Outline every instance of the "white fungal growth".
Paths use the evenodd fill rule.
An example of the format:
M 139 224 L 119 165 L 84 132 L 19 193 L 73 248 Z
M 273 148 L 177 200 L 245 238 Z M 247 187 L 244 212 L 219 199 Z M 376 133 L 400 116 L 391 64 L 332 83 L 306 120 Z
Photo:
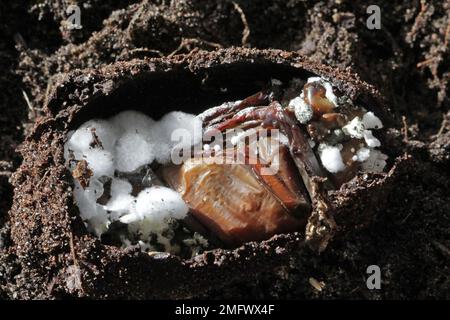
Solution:
M 373 135 L 372 131 L 368 130 L 364 130 L 363 135 L 365 141 L 367 145 L 368 146 L 372 148 L 378 147 L 382 145 L 381 144 L 379 140 L 375 137 Z
M 111 118 L 109 122 L 116 128 L 122 132 L 133 132 L 144 135 L 148 135 L 150 131 L 149 130 L 155 126 L 155 121 L 146 115 L 140 112 L 132 110 L 128 110 L 120 113 Z
M 318 149 L 320 157 L 322 164 L 326 170 L 332 173 L 336 173 L 345 170 L 345 165 L 343 161 L 339 147 L 335 146 L 330 146 L 325 144 L 321 144 Z
M 387 155 L 383 154 L 381 151 L 377 150 L 371 150 L 369 158 L 364 162 L 362 164 L 362 168 L 364 171 L 371 172 L 379 173 L 383 171 L 386 165 L 386 160 L 388 159 Z
M 295 115 L 297 119 L 301 124 L 305 124 L 309 122 L 312 119 L 313 115 L 313 111 L 311 107 L 305 103 L 304 99 L 300 96 L 296 97 L 289 102 L 289 107 L 293 107 Z
M 127 181 L 122 179 L 114 178 L 111 184 L 111 197 L 107 203 L 103 208 L 110 213 L 112 222 L 118 220 L 122 215 L 126 214 L 132 210 L 133 202 L 135 201 L 135 197 L 131 195 L 132 189 L 132 185 Z
M 381 142 L 373 134 L 372 129 L 380 129 L 384 127 L 381 121 L 374 113 L 369 111 L 364 114 L 362 118 L 358 117 L 354 117 L 349 123 L 342 128 L 343 132 L 353 138 L 364 140 L 366 146 L 359 149 L 356 154 L 352 158 L 353 161 L 358 161 L 362 163 L 361 167 L 363 171 L 380 172 L 385 168 L 387 156 L 383 154 L 378 150 L 374 149 L 381 146 Z
M 93 142 L 94 133 L 101 142 L 105 150 L 111 150 L 115 143 L 120 130 L 114 126 L 114 124 L 106 120 L 91 120 L 86 122 L 70 135 L 70 138 L 67 144 L 68 148 L 76 152 L 90 149 Z
M 368 112 L 364 114 L 362 121 L 364 125 L 365 129 L 379 129 L 383 128 L 383 125 L 380 119 L 376 116 L 375 116 L 373 112 Z
M 88 176 L 89 184 L 82 187 L 79 181 L 75 181 L 74 199 L 79 209 L 81 217 L 90 231 L 99 237 L 108 230 L 111 224 L 116 221 L 128 224 L 130 232 L 134 238 L 138 237 L 142 243 L 142 249 L 151 247 L 148 242 L 150 234 L 154 234 L 169 251 L 174 250 L 173 246 L 168 247 L 171 240 L 160 234 L 169 228 L 168 219 L 184 219 L 189 209 L 179 194 L 174 190 L 159 186 L 153 186 L 143 190 L 136 196 L 132 195 L 133 186 L 130 181 L 122 177 L 124 173 L 130 173 L 153 162 L 167 163 L 170 159 L 171 152 L 177 143 L 172 140 L 172 135 L 175 130 L 181 130 L 189 137 L 183 141 L 189 147 L 202 141 L 202 121 L 196 116 L 180 112 L 170 112 L 159 121 L 155 121 L 144 114 L 136 111 L 125 111 L 107 120 L 90 120 L 80 126 L 77 130 L 69 132 L 64 152 L 69 169 L 73 171 L 80 160 L 85 160 L 92 175 Z M 132 242 L 128 239 L 123 238 L 124 245 Z M 109 192 L 106 187 L 107 180 L 111 183 Z M 106 196 L 106 200 L 100 204 L 100 199 Z
M 365 147 L 360 148 L 352 158 L 353 161 L 358 161 L 362 163 L 361 166 L 362 170 L 367 172 L 382 172 L 386 164 L 387 155 L 385 155 L 375 148 L 380 147 L 382 143 L 373 134 L 372 129 L 380 129 L 384 127 L 381 121 L 374 113 L 369 111 L 363 115 L 362 119 L 359 117 L 355 117 L 346 125 L 342 129 L 345 134 L 353 138 L 359 139 L 363 139 L 365 143 Z
M 345 125 L 338 130 L 334 131 L 334 139 L 329 138 L 322 142 L 317 149 L 322 164 L 325 169 L 332 173 L 337 173 L 346 169 L 341 153 L 343 149 L 343 145 L 338 142 L 342 141 L 342 134 L 346 135 L 353 139 L 359 139 L 365 141 L 355 155 L 356 150 L 352 150 L 351 160 L 361 162 L 361 168 L 365 171 L 373 171 L 382 170 L 386 164 L 387 156 L 374 148 L 381 147 L 381 142 L 374 136 L 372 130 L 380 129 L 384 127 L 380 120 L 373 112 L 369 111 L 359 116 L 355 116 Z M 298 121 L 302 124 L 308 124 L 313 118 L 313 109 L 305 102 L 303 93 L 289 101 L 288 107 L 294 110 L 295 115 Z M 317 83 L 325 88 L 325 97 L 336 107 L 338 107 L 338 101 L 337 97 L 334 93 L 332 85 L 326 79 L 319 77 L 309 77 L 306 83 Z M 311 147 L 315 147 L 315 143 L 310 143 Z M 328 130 L 328 134 L 332 133 Z
M 365 127 L 362 121 L 359 117 L 355 117 L 346 125 L 342 128 L 343 132 L 353 138 L 362 139 L 364 136 Z
M 146 164 L 152 163 L 155 157 L 155 153 L 154 146 L 144 135 L 140 134 L 136 131 L 126 131 L 118 140 L 115 149 L 115 162 L 117 170 L 123 172 L 131 172 Z M 139 150 L 139 152 L 135 151 Z
M 189 209 L 181 197 L 180 194 L 170 188 L 155 186 L 141 191 L 136 200 L 135 210 L 121 217 L 120 221 L 127 224 L 134 223 L 139 223 L 145 220 L 147 227 L 150 225 L 153 227 L 146 232 L 159 232 L 163 231 L 168 227 L 167 222 L 168 218 L 179 219 L 183 219 L 186 215 Z
M 89 149 L 84 152 L 82 156 L 87 162 L 90 169 L 92 170 L 94 177 L 109 176 L 113 175 L 115 169 L 114 166 L 113 155 L 108 150 L 101 149 L 95 148 L 97 149 Z
M 356 154 L 356 160 L 360 162 L 363 162 L 367 160 L 370 156 L 371 149 L 363 147 L 359 149 Z
M 278 79 L 273 78 L 272 80 L 271 78 L 271 84 L 274 85 L 278 85 L 278 86 L 282 85 L 282 81 L 281 81 Z

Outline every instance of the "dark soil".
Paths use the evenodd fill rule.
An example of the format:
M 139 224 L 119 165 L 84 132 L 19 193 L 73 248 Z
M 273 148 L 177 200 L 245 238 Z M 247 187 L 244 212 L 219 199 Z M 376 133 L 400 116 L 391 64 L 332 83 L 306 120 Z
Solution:
M 449 200 L 450 128 L 449 97 L 450 65 L 450 1 L 405 1 L 401 4 L 391 1 L 377 3 L 381 8 L 382 30 L 368 30 L 366 26 L 366 1 L 234 1 L 199 2 L 195 1 L 145 1 L 127 6 L 124 1 L 108 1 L 80 0 L 82 30 L 69 31 L 60 26 L 66 17 L 64 1 L 0 2 L 0 65 L 3 71 L 0 77 L 0 257 L 0 298 L 34 298 L 42 296 L 41 284 L 52 282 L 27 266 L 30 261 L 21 256 L 11 238 L 8 211 L 12 203 L 12 189 L 8 180 L 21 161 L 16 149 L 41 115 L 48 89 L 67 72 L 80 68 L 97 68 L 113 62 L 145 57 L 157 57 L 191 52 L 199 48 L 206 50 L 242 45 L 257 48 L 275 48 L 296 51 L 325 64 L 352 69 L 364 80 L 375 85 L 386 99 L 397 122 L 391 136 L 396 149 L 410 154 L 412 158 L 379 213 L 377 221 L 362 231 L 352 231 L 334 242 L 320 255 L 304 250 L 290 256 L 290 262 L 273 272 L 265 273 L 252 282 L 237 282 L 201 297 L 264 298 L 362 298 L 377 299 L 450 298 L 449 260 L 450 256 L 450 204 Z M 366 269 L 371 263 L 381 266 L 383 281 L 381 290 L 371 291 L 365 287 Z M 312 287 L 310 278 L 325 282 L 322 292 Z

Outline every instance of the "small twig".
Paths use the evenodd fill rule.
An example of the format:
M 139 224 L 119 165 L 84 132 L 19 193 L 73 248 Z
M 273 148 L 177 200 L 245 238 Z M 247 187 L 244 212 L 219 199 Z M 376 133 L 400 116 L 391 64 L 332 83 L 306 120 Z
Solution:
M 162 57 L 165 55 L 160 51 L 155 49 L 141 48 L 135 48 L 126 53 L 128 57 L 134 57 L 138 55 L 145 56 L 153 56 Z
M 238 11 L 239 14 L 241 19 L 244 26 L 244 28 L 242 34 L 242 38 L 241 43 L 242 41 L 242 46 L 246 46 L 248 43 L 248 39 L 250 35 L 250 30 L 248 22 L 245 14 L 241 7 L 234 1 L 232 2 L 236 11 Z
M 350 291 L 350 294 L 352 294 L 360 290 L 360 288 L 358 287 L 356 287 Z
M 186 46 L 186 41 L 185 43 L 186 39 L 184 38 L 182 38 L 182 39 L 179 46 L 173 51 L 169 54 L 168 53 L 167 57 L 171 57 L 175 55 L 179 52 Z
M 49 174 L 50 170 L 51 169 L 47 169 L 46 171 L 38 183 L 36 187 L 40 187 L 41 184 L 48 174 Z
M 74 233 L 70 232 L 69 243 L 70 248 L 73 261 L 75 266 L 79 267 L 78 262 L 76 256 L 74 244 L 73 234 Z
M 448 48 L 449 41 L 450 37 L 450 22 L 449 20 L 445 33 L 444 48 Z
M 407 123 L 406 118 L 405 116 L 402 116 L 403 127 L 404 141 L 407 142 L 409 141 L 408 134 L 408 127 Z
M 202 44 L 205 44 L 215 49 L 219 49 L 223 46 L 220 44 L 204 40 L 192 38 L 182 38 L 182 39 L 178 48 L 171 52 L 167 57 L 171 57 L 177 54 L 184 49 L 189 49 L 188 46 L 193 44 L 198 46 Z
M 439 242 L 435 240 L 431 242 L 445 255 L 450 258 L 450 248 L 449 250 L 446 246 Z
M 402 220 L 400 223 L 400 225 L 404 224 L 408 218 L 412 215 L 413 212 L 409 212 L 411 213 L 407 214 L 407 216 L 403 219 Z
M 21 90 L 26 103 L 33 117 L 36 117 L 36 111 L 29 98 L 27 94 L 24 90 Z
M 421 68 L 428 65 L 432 63 L 437 59 L 439 58 L 437 57 L 434 57 L 427 59 L 416 64 L 417 68 Z
M 75 266 L 76 270 L 72 272 L 75 273 L 75 277 L 79 276 L 77 277 L 79 278 L 75 278 L 74 281 L 80 281 L 77 285 L 77 289 L 82 290 L 80 291 L 84 292 L 83 283 L 83 278 L 80 267 L 76 255 L 74 243 L 73 233 L 74 232 L 70 231 L 69 244 L 72 257 L 73 261 L 73 266 Z
M 47 287 L 47 294 L 50 295 L 51 295 L 55 286 L 57 281 L 57 277 L 56 276 L 52 278 Z
M 435 135 L 438 136 L 442 135 L 445 130 L 448 123 L 447 119 L 444 119 L 442 122 L 441 126 L 437 134 Z
M 428 5 L 425 0 L 421 0 L 420 5 L 420 11 L 417 15 L 414 21 L 414 23 L 411 29 L 408 33 L 407 36 L 412 42 L 416 40 L 415 39 L 419 30 L 421 29 L 426 22 L 426 17 L 425 15 L 429 7 L 429 3 Z

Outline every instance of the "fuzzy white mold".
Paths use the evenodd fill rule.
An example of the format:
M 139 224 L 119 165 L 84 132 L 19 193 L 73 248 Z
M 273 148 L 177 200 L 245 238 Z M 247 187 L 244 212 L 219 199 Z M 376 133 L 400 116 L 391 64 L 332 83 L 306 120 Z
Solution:
M 313 111 L 311 107 L 305 103 L 304 99 L 300 96 L 296 97 L 289 102 L 289 107 L 293 107 L 295 115 L 297 119 L 301 124 L 305 124 L 309 122 L 312 119 L 313 115 Z
M 339 147 L 335 146 L 325 145 L 327 144 L 321 144 L 318 149 L 320 157 L 322 164 L 326 170 L 332 173 L 336 173 L 344 170 L 346 166 L 343 161 Z
M 135 233 L 134 237 L 139 237 L 143 248 L 149 248 L 148 240 L 149 234 L 155 234 L 157 239 L 161 239 L 162 243 L 169 252 L 174 249 L 169 245 L 170 241 L 160 233 L 169 228 L 168 219 L 183 219 L 188 212 L 188 208 L 179 194 L 174 190 L 158 186 L 154 186 L 141 191 L 136 197 L 132 195 L 133 184 L 124 178 L 118 178 L 118 174 L 132 172 L 155 161 L 162 163 L 168 163 L 173 148 L 180 145 L 172 137 L 174 131 L 182 130 L 189 138 L 183 142 L 189 147 L 201 141 L 202 131 L 202 121 L 196 116 L 180 112 L 170 112 L 159 121 L 155 121 L 144 114 L 136 111 L 125 111 L 107 120 L 90 120 L 80 126 L 77 130 L 69 132 L 64 152 L 69 169 L 73 171 L 79 161 L 86 160 L 88 167 L 92 174 L 89 178 L 89 185 L 82 187 L 79 182 L 75 180 L 74 199 L 80 211 L 80 215 L 90 231 L 100 237 L 115 220 L 129 225 L 129 230 Z M 100 204 L 99 200 L 105 192 L 105 181 L 111 181 L 110 192 L 106 204 Z M 131 243 L 129 239 L 123 239 L 124 244 Z

